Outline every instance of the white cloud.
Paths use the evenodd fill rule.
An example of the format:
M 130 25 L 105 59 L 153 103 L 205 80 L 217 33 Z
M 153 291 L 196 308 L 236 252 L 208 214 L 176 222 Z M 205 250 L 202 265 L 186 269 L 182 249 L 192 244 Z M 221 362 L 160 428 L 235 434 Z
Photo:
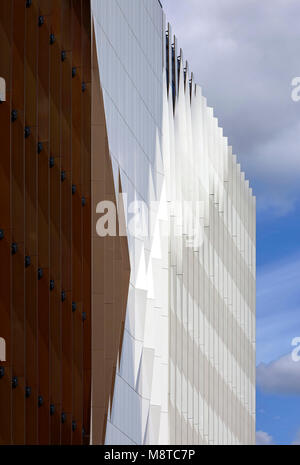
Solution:
M 291 354 L 288 354 L 268 364 L 261 363 L 256 370 L 256 374 L 257 386 L 263 391 L 267 393 L 282 395 L 300 395 L 300 362 L 293 361 Z
M 273 438 L 267 433 L 263 431 L 257 431 L 256 434 L 256 445 L 272 445 L 273 443 Z

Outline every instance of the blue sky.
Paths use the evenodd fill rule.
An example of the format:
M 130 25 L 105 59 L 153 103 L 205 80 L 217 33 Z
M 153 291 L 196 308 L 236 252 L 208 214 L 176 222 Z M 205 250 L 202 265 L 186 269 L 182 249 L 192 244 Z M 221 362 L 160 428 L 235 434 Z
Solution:
M 261 444 L 300 444 L 300 362 L 291 362 L 292 339 L 300 336 L 300 149 L 300 102 L 294 102 L 291 97 L 291 80 L 300 74 L 300 1 L 293 0 L 161 0 L 167 15 L 190 67 L 215 113 L 248 177 L 257 197 L 257 432 L 257 442 Z

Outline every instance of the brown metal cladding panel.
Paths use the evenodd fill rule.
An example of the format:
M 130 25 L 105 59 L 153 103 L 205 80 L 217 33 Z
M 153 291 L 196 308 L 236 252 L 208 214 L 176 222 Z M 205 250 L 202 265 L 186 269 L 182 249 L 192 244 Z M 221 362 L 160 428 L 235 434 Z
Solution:
M 56 292 L 52 292 L 50 300 L 50 327 L 51 341 L 50 364 L 50 369 L 51 391 L 50 401 L 55 407 L 56 413 L 61 412 L 62 408 L 61 401 L 61 312 L 60 314 L 61 306 L 61 300 L 59 294 Z M 51 444 L 60 444 L 61 440 L 61 419 L 59 415 L 53 415 L 51 418 Z
M 73 406 L 72 411 L 73 415 L 73 419 L 78 425 L 78 427 L 73 434 L 72 444 L 75 444 L 81 441 L 81 435 L 78 437 L 79 426 L 82 422 L 82 413 L 83 409 L 82 402 L 82 354 L 83 350 L 82 339 L 83 333 L 82 310 L 82 285 L 81 287 L 82 279 L 82 259 L 81 246 L 82 242 L 81 233 L 81 217 L 83 208 L 81 202 L 81 198 L 78 192 L 77 194 L 73 196 L 72 235 L 72 275 L 73 279 L 72 288 L 72 301 L 76 302 L 77 308 L 75 312 L 73 312 L 73 365 Z
M 83 309 L 86 314 L 86 320 L 83 327 L 83 398 L 83 422 L 85 434 L 84 440 L 87 441 L 89 437 L 90 421 L 91 370 L 91 196 L 85 192 L 86 200 L 86 205 L 83 209 L 82 220 L 82 250 L 83 254 L 82 265 L 82 297 Z M 90 162 L 90 156 L 85 159 Z
M 38 325 L 37 300 L 37 217 L 37 159 L 36 148 L 37 144 L 36 129 L 31 126 L 31 134 L 25 143 L 25 249 L 25 255 L 30 257 L 30 265 L 25 270 L 25 342 L 26 386 L 31 387 L 31 393 L 30 397 L 26 399 L 26 444 L 36 444 L 38 435 L 37 412 L 37 389 L 38 385 L 37 356 L 37 329 Z
M 12 429 L 11 416 L 11 397 L 12 397 L 11 393 L 12 389 L 11 384 L 11 367 L 5 367 L 5 372 L 4 376 L 0 381 L 0 393 L 1 397 L 0 404 L 0 413 L 1 417 L 0 434 L 0 445 L 11 445 L 11 433 Z M 1 366 L 3 365 L 1 362 Z
M 18 384 L 12 392 L 12 440 L 14 444 L 25 444 L 25 393 L 24 389 L 25 381 L 25 296 L 24 237 L 25 184 L 24 143 L 24 62 L 25 40 L 25 4 L 19 0 L 14 0 L 13 29 L 12 77 L 12 107 L 18 111 L 18 119 L 12 125 L 12 240 L 18 244 L 18 250 L 12 261 L 12 307 L 13 311 L 12 322 L 12 376 L 17 378 Z
M 26 367 L 25 386 L 29 387 L 31 391 L 30 396 L 26 398 L 25 402 L 26 412 L 26 444 L 38 444 L 38 380 L 37 333 L 37 257 L 31 256 L 31 265 L 25 270 L 26 296 L 26 305 L 25 309 L 26 313 Z
M 72 335 L 72 321 L 73 317 L 71 309 L 71 303 L 72 299 L 71 292 L 66 292 L 66 299 L 62 306 L 62 410 L 66 416 L 66 420 L 61 429 L 61 443 L 65 445 L 71 444 L 71 437 L 72 433 L 71 429 L 72 421 L 72 376 L 73 364 Z
M 39 267 L 43 268 L 49 268 L 49 186 L 50 182 L 49 175 L 49 158 L 48 143 L 43 142 L 43 151 L 37 156 L 38 164 L 38 201 L 39 199 L 38 208 L 38 247 Z
M 66 414 L 66 421 L 62 426 L 62 433 L 61 440 L 62 444 L 70 444 L 72 432 L 71 430 L 72 416 L 72 369 L 73 361 L 72 338 L 72 323 L 73 317 L 71 309 L 72 303 L 72 264 L 71 260 L 72 242 L 72 183 L 71 168 L 72 164 L 71 153 L 72 99 L 72 68 L 70 46 L 71 29 L 69 20 L 71 16 L 71 12 L 68 8 L 68 2 L 64 2 L 65 9 L 63 11 L 62 21 L 66 26 L 67 30 L 62 30 L 64 37 L 62 46 L 67 52 L 66 58 L 62 65 L 62 119 L 61 142 L 61 160 L 62 168 L 66 173 L 66 180 L 62 183 L 61 190 L 61 206 L 62 210 L 61 225 L 61 245 L 62 277 L 62 288 L 66 294 L 66 300 L 62 306 L 62 409 Z
M 82 434 L 83 412 L 83 327 L 81 306 L 79 306 L 73 314 L 73 357 L 74 361 L 73 370 L 73 419 L 76 423 L 76 428 L 72 435 L 72 444 L 82 444 Z
M 24 243 L 24 61 L 25 21 L 25 4 L 19 0 L 14 0 L 13 33 L 12 71 L 12 109 L 17 110 L 18 114 L 17 120 L 12 125 L 12 175 L 13 179 L 12 192 L 12 209 L 13 221 L 12 225 L 15 241 Z
M 85 0 L 83 0 L 82 17 L 82 69 L 83 67 L 82 75 L 83 81 L 87 83 L 91 83 L 91 16 L 90 1 L 87 6 Z
M 86 313 L 87 317 L 83 327 L 83 426 L 85 433 L 83 438 L 84 444 L 89 443 L 90 427 L 91 390 L 91 308 L 91 240 L 87 238 L 91 238 L 91 209 L 90 198 L 83 212 L 83 292 L 83 308 Z
M 43 271 L 43 277 L 38 282 L 38 395 L 43 397 L 43 405 L 38 408 L 38 438 L 39 444 L 50 444 L 50 362 L 49 358 L 50 344 L 50 290 L 49 286 L 50 278 L 50 258 L 49 254 L 50 238 L 50 183 L 49 160 L 50 155 L 49 138 L 49 132 L 50 118 L 49 111 L 50 105 L 49 101 L 50 73 L 49 69 L 50 63 L 49 36 L 50 32 L 50 17 L 45 15 L 45 22 L 43 26 L 38 28 L 39 39 L 38 58 L 38 140 L 43 144 L 41 153 L 37 155 L 38 161 L 38 265 Z M 51 4 L 50 0 L 40 0 L 39 5 L 40 9 L 38 14 L 48 14 Z
M 12 438 L 12 421 L 11 410 L 12 400 L 11 367 L 12 363 L 11 354 L 11 296 L 10 292 L 11 286 L 11 207 L 10 202 L 11 174 L 10 170 L 11 154 L 10 146 L 11 128 L 11 104 L 10 100 L 11 96 L 9 90 L 11 87 L 11 64 L 12 2 L 0 2 L 0 76 L 4 77 L 6 81 L 6 102 L 1 102 L 0 107 L 1 147 L 0 168 L 0 183 L 2 191 L 0 203 L 0 228 L 4 233 L 4 237 L 0 242 L 0 314 L 1 318 L 0 337 L 5 340 L 6 361 L 0 361 L 0 367 L 4 367 L 5 372 L 3 377 L 0 380 L 0 445 L 11 444 Z
M 11 235 L 9 230 L 4 230 L 5 236 L 0 242 L 0 254 L 1 258 L 0 265 L 0 300 L 1 330 L 0 335 L 6 342 L 6 361 L 0 361 L 0 366 L 5 368 L 5 372 L 4 377 L 0 379 L 0 444 L 11 444 L 12 421 L 11 416 L 11 403 L 12 399 L 11 376 L 11 339 L 10 335 L 11 329 L 11 296 L 9 291 L 10 287 L 11 261 Z
M 42 27 L 38 28 L 39 35 L 38 62 L 38 117 L 39 139 L 40 142 L 48 142 L 49 138 L 49 62 L 50 58 L 49 41 L 49 32 L 50 28 L 49 23 L 49 16 L 44 18 L 45 23 Z
M 90 440 L 90 419 L 91 397 L 91 12 L 89 7 L 82 8 L 82 80 L 85 84 L 85 90 L 82 94 L 82 137 L 81 168 L 81 176 L 82 192 L 86 200 L 86 205 L 83 210 L 82 219 L 82 295 L 83 309 L 86 314 L 86 320 L 83 326 L 83 428 L 84 432 L 83 439 L 83 444 L 88 444 Z
M 72 0 L 72 29 L 73 33 L 72 38 L 73 66 L 80 67 L 82 66 L 81 48 L 82 42 L 81 30 L 82 12 L 82 1 L 86 4 L 86 0 L 76 0 Z
M 26 124 L 30 126 L 36 126 L 37 102 L 37 62 L 38 40 L 38 28 L 37 24 L 38 20 L 38 0 L 32 0 L 31 8 L 26 8 L 26 36 L 25 65 L 26 101 Z
M 71 0 L 64 0 L 62 3 L 62 49 L 67 51 L 66 58 L 62 66 L 62 90 L 61 94 L 62 98 L 61 127 L 61 168 L 66 172 L 66 179 L 62 184 L 61 192 L 62 200 L 62 215 L 61 222 L 62 234 L 61 238 L 62 254 L 62 287 L 67 291 L 71 291 L 72 286 L 71 281 L 71 263 L 72 215 L 72 183 L 71 168 L 72 164 L 71 149 L 72 103 L 72 56 L 70 51 L 71 45 Z M 62 330 L 66 331 L 70 328 L 67 327 Z
M 77 184 L 76 185 L 77 190 L 75 195 L 73 195 L 72 218 L 72 301 L 76 302 L 77 306 L 77 310 L 73 314 L 73 399 L 73 418 L 78 424 L 81 420 L 81 410 L 82 382 L 82 330 L 83 328 L 81 315 L 82 313 L 82 285 L 82 255 L 81 246 L 82 242 L 81 233 L 81 221 L 82 209 L 83 209 L 81 201 L 81 186 Z
M 43 269 L 43 277 L 38 282 L 38 360 L 39 380 L 38 393 L 43 399 L 43 405 L 38 410 L 38 424 L 39 444 L 46 445 L 50 443 L 50 417 L 49 413 L 50 405 L 50 391 L 49 368 L 49 347 L 50 343 L 49 338 L 49 287 L 49 269 Z
M 55 38 L 54 44 L 49 45 L 50 49 L 50 153 L 54 160 L 54 167 L 50 168 L 50 278 L 55 281 L 55 291 L 50 293 L 50 369 L 51 391 L 51 402 L 55 407 L 55 411 L 61 411 L 61 241 L 61 169 L 60 146 L 61 88 L 61 61 L 60 38 L 60 22 L 61 16 L 59 8 L 61 1 L 56 0 L 52 1 L 51 30 Z M 59 417 L 55 415 L 51 417 L 51 444 L 60 444 L 60 431 L 61 423 Z
M 61 160 L 62 168 L 68 175 L 71 171 L 72 162 L 71 151 L 71 143 L 72 109 L 72 63 L 71 61 L 72 57 L 70 52 L 68 52 L 65 60 L 62 65 L 62 110 L 61 133 Z
M 62 92 L 61 96 L 62 100 L 61 129 L 61 147 L 62 169 L 69 173 L 71 170 L 71 137 L 72 115 L 71 111 L 72 107 L 72 63 L 71 42 L 72 35 L 71 24 L 72 15 L 70 7 L 71 1 L 66 0 L 62 2 L 62 48 L 66 53 L 66 57 L 62 65 Z
M 0 421 L 0 443 L 30 444 L 89 443 L 91 389 L 91 171 L 91 131 L 90 127 L 91 105 L 90 72 L 90 10 L 84 0 L 33 0 L 28 9 L 24 0 L 13 0 L 6 3 L 11 9 L 0 6 L 2 15 L 0 20 L 1 50 L 5 44 L 2 63 L 3 76 L 12 77 L 12 85 L 7 81 L 7 90 L 12 89 L 12 105 L 1 103 L 0 122 L 7 130 L 1 146 L 7 149 L 8 156 L 1 159 L 0 179 L 8 200 L 11 191 L 11 212 L 9 201 L 0 206 L 0 210 L 5 237 L 0 244 L 3 259 L 0 268 L 1 286 L 5 284 L 10 291 L 1 295 L 1 316 L 3 320 L 3 332 L 8 335 L 7 353 L 11 356 L 11 367 L 5 361 L 5 375 L 0 381 L 0 396 L 6 400 L 5 406 L 0 399 L 0 412 L 4 413 L 6 421 Z M 9 17 L 13 24 L 12 53 L 9 53 L 10 36 Z M 17 121 L 10 123 L 11 109 L 19 111 Z M 17 253 L 11 256 L 11 242 L 17 242 Z M 44 15 L 44 25 L 38 26 L 38 15 Z M 61 52 L 65 48 L 68 58 L 62 63 Z M 49 37 L 51 31 L 55 36 L 55 42 L 50 46 Z M 25 125 L 30 127 L 30 136 L 24 137 Z M 24 257 L 30 256 L 30 264 L 25 268 Z M 42 150 L 37 154 L 37 141 L 42 143 Z M 11 383 L 14 376 L 18 384 L 12 390 Z M 66 173 L 65 181 L 60 180 L 62 168 Z M 31 389 L 30 395 L 25 398 L 25 386 Z M 66 300 L 62 303 L 61 289 L 65 290 Z M 54 157 L 55 165 L 51 168 L 49 164 L 50 157 Z M 76 76 L 72 79 L 72 66 L 76 66 Z M 54 414 L 50 416 L 50 404 L 54 404 Z M 72 196 L 72 184 L 76 184 L 76 193 Z M 54 289 L 50 292 L 50 279 L 54 281 Z M 12 73 L 7 64 L 12 57 Z M 76 311 L 72 313 L 72 302 L 76 302 Z M 82 92 L 82 81 L 86 82 L 86 90 Z M 61 412 L 67 413 L 63 423 Z M 72 431 L 72 419 L 77 427 Z M 84 324 L 82 318 L 83 310 L 86 316 Z M 38 280 L 38 269 L 43 273 Z M 81 204 L 84 195 L 85 207 Z
M 71 10 L 72 6 L 72 0 L 62 0 L 61 3 L 62 24 L 61 33 L 61 40 L 62 50 L 69 51 L 71 50 L 72 46 L 72 38 L 71 34 L 72 20 Z
M 73 184 L 79 185 L 81 182 L 81 88 L 82 90 L 81 74 L 81 4 L 80 0 L 73 0 L 72 21 L 72 65 L 76 70 L 76 74 L 72 81 L 72 170 Z
M 91 131 L 91 84 L 86 82 L 86 90 L 82 94 L 82 127 L 81 162 L 81 176 L 82 192 L 85 197 L 91 197 Z
M 38 172 L 37 169 L 38 156 L 37 158 L 37 128 L 32 126 L 30 127 L 31 134 L 25 141 L 25 254 L 31 256 L 37 256 L 37 186 L 38 188 L 37 179 Z
M 24 389 L 25 377 L 25 308 L 24 299 L 25 295 L 24 288 L 24 245 L 18 242 L 18 252 L 13 256 L 12 263 L 12 299 L 13 307 L 12 330 L 12 376 L 17 378 L 17 387 L 12 392 L 12 397 L 13 443 L 20 445 L 25 443 L 25 393 Z
M 0 171 L 0 182 L 2 193 L 0 200 L 0 229 L 10 229 L 10 181 L 10 160 L 11 156 L 10 151 L 10 136 L 11 112 L 10 101 L 11 95 L 10 91 L 11 85 L 11 52 L 12 30 L 12 19 L 11 15 L 12 9 L 12 2 L 0 2 L 0 76 L 4 78 L 6 82 L 6 101 L 0 103 L 0 124 L 2 129 L 1 144 Z
M 72 198 L 70 178 L 70 173 L 68 173 L 67 178 L 62 184 L 62 188 L 61 192 L 62 198 L 62 237 L 61 245 L 62 249 L 62 289 L 64 289 L 66 296 L 66 301 L 61 305 L 62 319 L 62 410 L 69 413 L 67 417 L 67 423 L 62 426 L 62 444 L 69 444 L 71 441 L 71 428 L 72 396 L 72 363 L 73 358 L 72 347 L 72 323 L 73 317 L 71 307 L 72 307 L 71 282 L 71 255 L 72 233 Z
M 39 0 L 39 3 L 40 15 L 48 16 L 51 15 L 53 6 L 52 5 L 52 0 Z
M 76 74 L 72 81 L 72 179 L 77 188 L 76 193 L 73 197 L 72 222 L 72 299 L 77 305 L 77 309 L 73 314 L 73 397 L 72 420 L 76 422 L 77 427 L 72 434 L 72 444 L 82 444 L 82 438 L 83 395 L 83 329 L 82 314 L 83 310 L 82 305 L 82 212 L 83 208 L 82 203 L 81 168 L 81 145 L 82 141 L 81 126 L 82 110 L 81 106 L 82 90 L 82 73 L 81 50 L 81 0 L 73 0 L 72 21 L 72 66 L 76 68 Z
M 72 439 L 72 409 L 73 405 L 72 388 L 73 357 L 72 340 L 72 323 L 73 317 L 71 309 L 72 303 L 72 264 L 71 260 L 72 242 L 72 172 L 71 174 L 72 160 L 71 150 L 72 144 L 72 55 L 71 50 L 72 34 L 71 23 L 72 19 L 71 0 L 64 0 L 62 3 L 62 48 L 66 53 L 66 57 L 62 65 L 62 102 L 61 125 L 61 167 L 66 173 L 66 180 L 62 183 L 61 194 L 62 221 L 61 225 L 62 281 L 62 288 L 66 293 L 66 300 L 62 306 L 62 409 L 66 415 L 66 420 L 62 427 L 62 433 L 61 440 L 62 444 L 70 444 Z
M 26 328 L 25 347 L 26 359 L 25 384 L 31 391 L 30 396 L 25 399 L 26 418 L 25 429 L 25 438 L 26 444 L 38 444 L 38 380 L 37 335 L 38 322 L 37 305 L 37 211 L 37 133 L 37 63 L 38 29 L 37 25 L 38 15 L 38 0 L 33 0 L 31 7 L 26 9 L 26 37 L 25 64 L 25 124 L 30 127 L 31 133 L 25 142 L 25 254 L 29 256 L 31 261 L 30 265 L 25 271 L 25 304 Z
M 55 214 L 52 216 L 55 211 L 60 215 L 60 179 L 58 170 L 54 167 L 51 171 L 50 177 L 51 191 L 50 199 L 51 205 L 51 218 L 50 237 L 50 261 L 51 265 L 50 274 L 50 279 L 53 279 L 55 283 L 55 289 L 50 294 L 50 336 L 51 340 L 50 351 L 50 369 L 51 391 L 51 403 L 55 405 L 55 411 L 61 411 L 61 313 L 62 307 L 61 298 L 60 253 L 60 231 L 59 218 L 55 218 Z M 51 419 L 51 443 L 60 444 L 60 422 L 58 417 L 54 416 Z

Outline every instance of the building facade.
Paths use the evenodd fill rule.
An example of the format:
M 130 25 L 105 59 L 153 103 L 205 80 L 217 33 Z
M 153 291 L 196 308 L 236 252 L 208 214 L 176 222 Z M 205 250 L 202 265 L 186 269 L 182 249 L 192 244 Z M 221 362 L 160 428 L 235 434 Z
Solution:
M 5 360 L 0 362 L 0 443 L 9 444 L 255 444 L 255 198 L 242 170 L 199 86 L 195 83 L 158 0 L 10 0 L 0 5 L 0 76 L 5 79 L 6 99 L 0 106 L 2 150 L 0 172 L 1 189 L 0 218 L 0 336 L 5 344 Z

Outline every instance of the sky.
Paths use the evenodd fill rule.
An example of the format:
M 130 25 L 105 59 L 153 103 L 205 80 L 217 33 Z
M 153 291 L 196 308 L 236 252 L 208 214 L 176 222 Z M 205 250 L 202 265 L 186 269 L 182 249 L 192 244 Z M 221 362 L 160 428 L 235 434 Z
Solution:
M 295 347 L 291 345 L 294 338 L 300 337 L 300 149 L 300 101 L 296 102 L 292 99 L 292 80 L 300 75 L 300 31 L 299 26 L 300 0 L 161 0 L 169 21 L 198 84 L 202 87 L 203 92 L 218 119 L 244 170 L 257 198 L 257 444 L 300 444 L 300 362 L 293 361 L 291 354 Z

